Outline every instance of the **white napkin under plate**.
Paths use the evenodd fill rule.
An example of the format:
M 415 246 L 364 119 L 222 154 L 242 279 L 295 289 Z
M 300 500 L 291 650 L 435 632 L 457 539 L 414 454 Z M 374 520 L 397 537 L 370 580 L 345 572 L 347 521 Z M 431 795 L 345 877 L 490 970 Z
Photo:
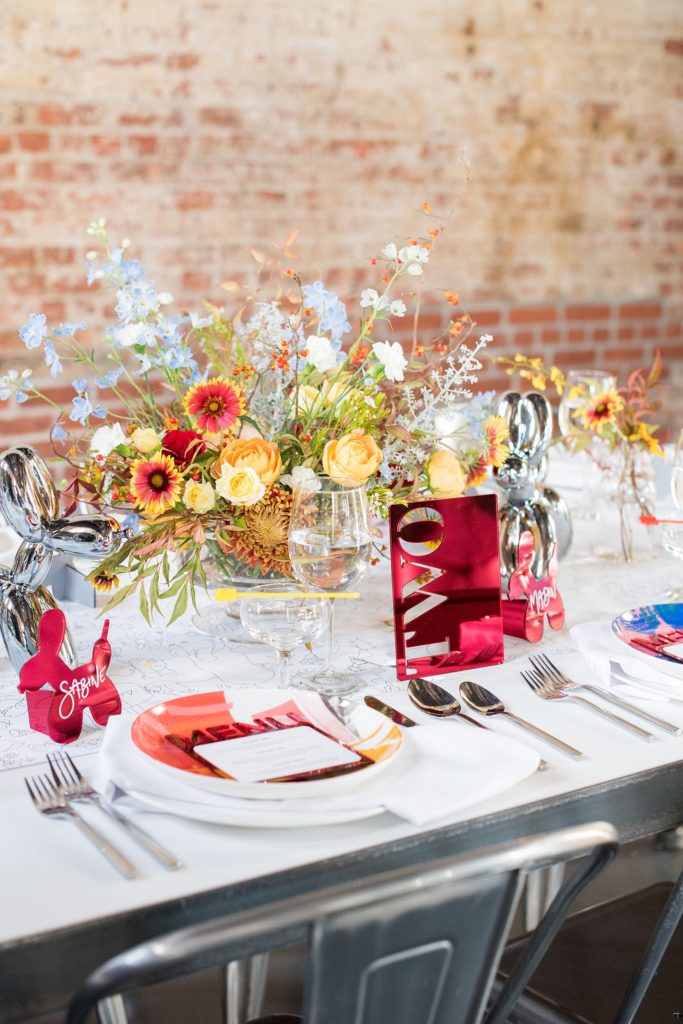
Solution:
M 571 628 L 570 633 L 575 645 L 593 674 L 591 681 L 610 689 L 625 697 L 629 696 L 642 700 L 662 701 L 683 700 L 683 666 L 645 654 L 631 653 L 630 648 L 612 634 L 610 621 L 601 621 L 581 624 Z
M 296 810 L 298 817 L 310 811 L 312 825 L 323 810 L 328 818 L 332 807 L 345 811 L 361 808 L 381 807 L 416 825 L 422 825 L 446 816 L 510 788 L 535 771 L 540 758 L 534 750 L 516 741 L 474 728 L 463 722 L 429 722 L 403 731 L 405 748 L 396 755 L 396 763 L 365 785 L 334 797 L 287 800 L 250 800 L 210 793 L 173 778 L 136 747 L 130 735 L 133 718 L 123 715 L 111 718 L 107 725 L 97 767 L 97 784 L 111 793 L 112 783 L 125 791 L 135 791 L 154 796 L 224 809 L 231 805 L 242 811 L 251 807 L 261 817 L 269 807 L 280 812 L 289 807 Z M 401 770 L 401 759 L 411 770 Z

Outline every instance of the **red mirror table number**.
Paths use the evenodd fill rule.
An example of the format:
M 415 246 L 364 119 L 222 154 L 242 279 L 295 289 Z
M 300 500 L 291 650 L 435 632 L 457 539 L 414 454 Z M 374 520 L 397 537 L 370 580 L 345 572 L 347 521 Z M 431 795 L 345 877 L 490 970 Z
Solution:
M 430 676 L 501 663 L 504 658 L 497 506 L 495 495 L 478 496 L 416 501 L 407 505 L 395 504 L 390 508 L 390 536 L 397 676 L 401 681 L 423 675 Z

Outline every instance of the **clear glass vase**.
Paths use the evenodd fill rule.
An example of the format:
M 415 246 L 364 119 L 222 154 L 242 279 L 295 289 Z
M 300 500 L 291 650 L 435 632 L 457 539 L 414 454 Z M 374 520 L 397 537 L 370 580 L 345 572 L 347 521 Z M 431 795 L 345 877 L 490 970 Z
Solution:
M 285 562 L 267 571 L 242 559 L 233 551 L 226 550 L 226 545 L 218 540 L 215 535 L 208 535 L 202 553 L 201 559 L 210 594 L 222 587 L 233 587 L 240 591 L 254 588 L 265 582 L 290 579 L 290 563 Z M 240 600 L 233 602 L 218 602 L 195 613 L 191 621 L 198 630 L 221 639 L 242 643 L 257 643 L 242 626 L 240 616 Z
M 604 468 L 607 485 L 603 494 L 609 505 L 615 509 L 618 519 L 618 551 L 614 553 L 626 563 L 651 555 L 653 548 L 653 528 L 642 523 L 640 517 L 653 515 L 655 494 L 654 477 L 651 459 L 648 453 L 626 444 L 612 452 Z

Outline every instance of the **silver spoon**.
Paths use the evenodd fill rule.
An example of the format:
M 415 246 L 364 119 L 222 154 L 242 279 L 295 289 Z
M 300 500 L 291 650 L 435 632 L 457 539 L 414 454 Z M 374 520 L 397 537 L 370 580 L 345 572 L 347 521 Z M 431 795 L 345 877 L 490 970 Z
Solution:
M 477 727 L 493 731 L 475 719 L 463 713 L 460 701 L 447 690 L 420 677 L 409 680 L 408 695 L 412 703 L 426 714 L 443 718 L 456 715 L 464 719 Z M 542 759 L 539 763 L 539 770 L 546 770 L 549 766 L 547 762 Z
M 490 690 L 466 680 L 459 687 L 460 696 L 468 707 L 486 716 L 500 714 L 505 715 L 519 725 L 572 758 L 577 760 L 584 757 L 583 753 L 537 726 L 515 715 L 506 709 L 503 703 Z

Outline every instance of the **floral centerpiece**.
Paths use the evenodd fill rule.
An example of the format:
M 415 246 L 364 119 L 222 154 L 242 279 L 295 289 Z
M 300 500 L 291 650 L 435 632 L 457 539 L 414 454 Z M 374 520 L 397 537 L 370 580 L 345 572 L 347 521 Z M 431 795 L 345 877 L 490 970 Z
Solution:
M 456 497 L 483 478 L 489 465 L 500 465 L 507 457 L 505 424 L 471 399 L 488 334 L 469 345 L 464 340 L 474 327 L 454 292 L 445 292 L 454 314 L 445 334 L 428 342 L 419 338 L 416 318 L 410 350 L 388 336 L 416 294 L 404 285 L 419 283 L 439 228 L 402 246 L 387 244 L 373 263 L 381 280 L 361 292 L 356 333 L 343 302 L 319 281 L 307 284 L 281 261 L 291 258 L 292 235 L 270 261 L 253 249 L 261 281 L 276 282 L 275 297 L 264 302 L 262 283 L 254 293 L 232 281 L 222 285 L 239 307 L 230 315 L 207 303 L 202 313 L 170 313 L 172 296 L 154 288 L 139 261 L 129 256 L 129 241 L 112 247 L 103 220 L 88 229 L 99 244 L 87 257 L 88 280 L 114 289 L 116 322 L 107 332 L 102 357 L 82 341 L 83 322 L 49 327 L 44 314 L 32 314 L 18 333 L 28 349 L 40 350 L 53 377 L 71 369 L 73 392 L 70 408 L 62 408 L 33 384 L 30 370 L 11 370 L 0 378 L 0 400 L 43 400 L 55 407 L 52 446 L 73 470 L 63 489 L 73 506 L 82 500 L 109 511 L 133 532 L 117 551 L 94 569 L 89 578 L 98 589 L 117 590 L 109 605 L 136 591 L 146 618 L 173 598 L 171 621 L 181 615 L 195 598 L 196 581 L 206 582 L 202 556 L 209 544 L 226 560 L 226 574 L 288 574 L 287 531 L 294 487 L 315 487 L 319 473 L 345 484 L 366 484 L 373 514 L 384 518 L 390 501 L 407 501 L 423 493 Z M 439 429 L 437 411 L 454 413 L 453 430 Z
M 563 440 L 571 452 L 587 452 L 608 481 L 612 482 L 612 491 L 619 513 L 621 548 L 624 561 L 631 561 L 634 553 L 634 518 L 651 517 L 653 495 L 648 472 L 643 470 L 643 460 L 651 456 L 661 457 L 664 453 L 658 435 L 661 427 L 651 421 L 660 406 L 652 395 L 661 378 L 662 364 L 658 351 L 649 372 L 639 367 L 630 373 L 622 387 L 609 387 L 592 394 L 586 384 L 569 384 L 564 373 L 556 366 L 546 367 L 541 358 L 517 354 L 513 357 L 498 357 L 496 361 L 504 365 L 509 374 L 517 373 L 542 392 L 550 385 L 571 410 L 570 427 Z

